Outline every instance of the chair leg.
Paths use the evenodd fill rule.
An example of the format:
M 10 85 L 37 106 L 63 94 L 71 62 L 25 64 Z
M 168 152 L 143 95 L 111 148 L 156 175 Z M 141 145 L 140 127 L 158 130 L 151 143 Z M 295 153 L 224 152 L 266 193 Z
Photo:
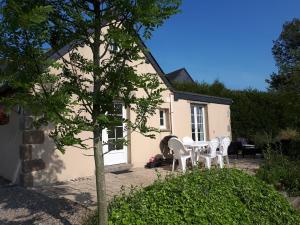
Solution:
M 190 154 L 191 156 L 192 167 L 193 166 L 197 165 L 196 164 L 195 153 L 193 149 Z
M 172 167 L 172 172 L 174 172 L 175 168 L 175 163 L 176 159 L 174 157 Z
M 221 169 L 222 168 L 224 167 L 223 156 L 222 155 L 218 155 L 217 157 L 218 163 Z
M 211 167 L 211 159 L 209 158 L 205 158 L 206 163 L 205 164 L 207 169 L 210 169 Z
M 186 160 L 184 159 L 180 159 L 181 164 L 180 162 L 181 166 L 181 168 L 184 173 L 186 170 Z
M 196 161 L 197 163 L 200 159 L 200 151 L 197 151 L 196 156 Z
M 228 155 L 224 156 L 226 157 L 226 162 L 229 166 L 230 163 L 229 162 L 229 156 Z

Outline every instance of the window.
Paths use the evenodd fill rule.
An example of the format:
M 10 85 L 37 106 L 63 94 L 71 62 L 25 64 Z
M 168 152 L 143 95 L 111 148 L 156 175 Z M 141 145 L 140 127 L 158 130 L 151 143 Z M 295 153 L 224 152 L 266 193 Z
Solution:
M 111 41 L 110 46 L 109 48 L 112 53 L 115 53 L 120 51 L 120 48 L 118 44 L 114 42 L 112 42 Z
M 160 129 L 162 130 L 166 130 L 170 127 L 167 126 L 169 126 L 168 121 L 168 109 L 161 109 L 159 110 L 160 122 Z
M 205 123 L 205 118 L 204 107 L 200 105 L 191 105 L 191 123 L 192 135 L 192 139 L 195 141 L 204 141 L 206 140 Z
M 120 103 L 114 103 L 114 112 L 108 114 L 112 114 L 117 117 L 118 117 L 119 121 L 115 126 L 108 130 L 108 147 L 109 151 L 118 150 L 123 149 L 123 145 L 121 139 L 123 139 L 124 136 L 123 131 L 124 131 L 123 126 L 123 121 L 122 123 L 123 117 L 123 105 Z

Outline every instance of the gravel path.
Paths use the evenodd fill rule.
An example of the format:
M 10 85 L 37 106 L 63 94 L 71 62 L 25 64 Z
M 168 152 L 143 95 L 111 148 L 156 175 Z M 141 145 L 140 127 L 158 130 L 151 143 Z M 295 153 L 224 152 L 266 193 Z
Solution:
M 87 209 L 78 204 L 65 199 L 58 199 L 50 198 L 44 195 L 18 186 L 10 187 L 0 182 L 0 225 L 82 225 L 82 221 L 91 211 Z

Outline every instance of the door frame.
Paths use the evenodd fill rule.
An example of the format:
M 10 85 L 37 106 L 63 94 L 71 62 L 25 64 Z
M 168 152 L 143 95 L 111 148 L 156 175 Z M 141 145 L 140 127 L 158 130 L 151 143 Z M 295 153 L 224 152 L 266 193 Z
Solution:
M 128 147 L 127 145 L 123 145 L 123 149 L 117 150 L 113 150 L 108 152 L 108 135 L 107 128 L 106 128 L 102 130 L 102 143 L 106 143 L 107 144 L 103 144 L 104 164 L 105 166 L 108 165 L 112 165 L 124 163 L 128 163 Z M 119 101 L 114 101 L 113 104 L 121 104 L 122 106 L 122 118 L 125 119 L 127 118 L 127 114 L 125 106 L 123 102 Z M 111 157 L 113 158 L 113 156 L 117 157 L 118 153 L 120 156 L 121 154 L 123 158 L 119 160 L 115 160 L 118 162 L 114 162 L 112 163 L 106 161 Z M 123 132 L 123 137 L 127 142 L 127 134 L 128 132 L 126 128 L 126 123 L 123 122 L 122 124 Z M 113 160 L 113 159 L 109 159 L 111 160 Z
M 192 131 L 192 108 L 193 110 L 194 119 L 195 129 L 195 141 L 199 141 L 198 138 L 198 129 L 197 122 L 198 124 L 197 111 L 197 107 L 201 108 L 201 110 L 203 121 L 202 125 L 203 127 L 203 141 L 206 141 L 207 139 L 206 119 L 205 109 L 206 105 L 194 103 L 192 103 L 190 104 L 191 112 L 190 110 L 191 114 L 190 113 L 191 117 L 191 133 Z

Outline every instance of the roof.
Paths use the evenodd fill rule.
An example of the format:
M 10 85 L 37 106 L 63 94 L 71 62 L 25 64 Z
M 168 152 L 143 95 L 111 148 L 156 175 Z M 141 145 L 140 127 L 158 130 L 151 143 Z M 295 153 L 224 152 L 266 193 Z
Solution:
M 176 101 L 180 99 L 194 101 L 202 102 L 219 104 L 230 105 L 233 103 L 232 99 L 219 97 L 205 95 L 189 92 L 177 91 L 173 91 L 174 95 L 174 100 Z
M 180 68 L 182 69 L 179 69 L 170 73 L 166 74 L 167 77 L 170 82 L 179 82 L 181 83 L 186 82 L 190 82 L 194 83 L 194 81 L 190 74 L 188 72 L 185 68 Z
M 174 94 L 174 99 L 176 100 L 181 99 L 195 101 L 211 103 L 231 105 L 233 101 L 231 99 L 211 96 L 203 95 L 195 93 L 179 91 L 176 91 L 171 84 L 170 81 L 172 82 L 174 80 L 181 82 L 185 81 L 194 82 L 192 78 L 185 68 L 179 69 L 168 74 L 165 74 L 161 67 L 148 49 L 143 40 L 138 36 L 140 41 L 141 46 L 145 49 L 144 53 L 147 60 L 153 67 L 164 83 Z M 73 46 L 79 45 L 83 41 L 76 41 L 64 46 L 57 51 L 52 51 L 48 52 L 47 56 L 53 60 L 57 60 L 75 47 Z M 0 90 L 0 92 L 4 90 Z

